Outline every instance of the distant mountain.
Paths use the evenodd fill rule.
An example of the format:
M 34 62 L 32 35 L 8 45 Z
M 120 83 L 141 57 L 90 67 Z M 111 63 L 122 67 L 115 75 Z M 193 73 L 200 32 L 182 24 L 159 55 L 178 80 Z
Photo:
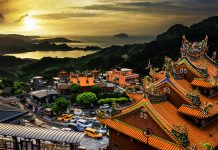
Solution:
M 74 40 L 70 40 L 66 38 L 62 37 L 58 37 L 54 38 L 51 38 L 39 40 L 40 41 L 47 41 L 51 43 L 82 43 L 82 41 Z
M 126 45 L 122 47 L 118 46 L 114 46 L 106 48 L 95 54 L 79 59 L 76 68 L 81 68 L 85 70 L 95 68 L 105 70 L 118 66 L 123 67 L 128 67 L 134 69 L 137 73 L 144 74 L 148 73 L 148 70 L 144 70 L 147 64 L 149 59 L 151 59 L 151 63 L 155 66 L 160 68 L 163 64 L 164 57 L 167 56 L 171 57 L 173 60 L 177 60 L 180 56 L 180 50 L 182 39 L 182 35 L 185 34 L 188 40 L 193 41 L 200 41 L 205 38 L 206 35 L 208 35 L 209 39 L 208 43 L 209 49 L 208 55 L 211 56 L 212 52 L 218 50 L 218 16 L 214 16 L 216 17 L 211 17 L 204 20 L 198 23 L 194 24 L 189 27 L 179 24 L 174 25 L 165 32 L 161 34 L 157 35 L 156 39 L 146 44 L 136 45 L 135 44 L 131 45 Z M 124 60 L 122 56 L 126 53 L 128 56 L 128 58 Z
M 113 36 L 116 37 L 120 37 L 118 38 L 128 37 L 128 34 L 124 33 L 120 33 Z

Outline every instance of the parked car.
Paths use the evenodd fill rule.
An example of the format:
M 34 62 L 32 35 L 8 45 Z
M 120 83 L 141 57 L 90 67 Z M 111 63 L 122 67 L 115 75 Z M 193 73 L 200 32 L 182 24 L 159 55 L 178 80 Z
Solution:
M 74 109 L 74 115 L 75 115 L 79 116 L 83 114 L 83 111 L 80 109 Z
M 70 121 L 73 117 L 73 115 L 71 114 L 64 114 L 60 115 L 57 119 L 59 121 Z
M 87 122 L 87 121 L 83 119 L 78 119 L 80 120 L 77 120 L 76 124 L 81 126 L 82 127 L 87 128 L 88 127 L 92 127 L 92 124 Z
M 102 104 L 104 105 L 100 106 L 100 109 L 106 109 L 110 108 L 109 104 Z
M 70 128 L 63 128 L 60 130 L 65 131 L 72 131 L 72 129 Z
M 68 126 L 70 128 L 74 130 L 75 131 L 82 132 L 86 129 L 82 127 L 81 126 L 75 123 L 69 123 Z
M 107 128 L 105 127 L 103 127 L 99 129 L 98 132 L 101 133 L 103 134 L 101 135 L 106 135 L 107 131 Z
M 90 124 L 92 124 L 93 127 L 100 127 L 101 125 L 101 124 L 98 120 L 94 119 L 90 119 L 86 121 Z M 94 116 L 94 118 L 95 118 L 95 117 Z
M 50 129 L 54 130 L 58 130 L 60 129 L 56 127 L 52 127 Z
M 90 128 L 86 128 L 84 132 L 84 134 L 85 132 L 87 136 L 94 138 L 102 138 L 102 134 L 95 130 L 96 129 Z
M 96 112 L 94 111 L 90 111 L 89 114 L 90 112 L 90 116 L 96 116 Z

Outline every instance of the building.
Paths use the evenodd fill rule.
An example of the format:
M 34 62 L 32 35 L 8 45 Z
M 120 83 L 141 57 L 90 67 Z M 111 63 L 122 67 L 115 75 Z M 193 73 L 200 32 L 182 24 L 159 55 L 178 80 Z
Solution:
M 123 68 L 119 70 L 115 69 L 111 71 L 108 71 L 107 74 L 107 80 L 113 83 L 119 84 L 122 87 L 134 87 L 139 81 L 139 74 L 135 74 L 132 69 Z
M 81 86 L 82 87 L 82 91 L 90 91 L 92 86 L 93 86 L 95 85 L 94 80 L 94 76 L 92 74 L 88 74 L 87 72 L 87 74 L 83 74 L 71 73 L 70 78 L 70 82 L 73 84 L 77 84 Z
M 13 107 L 9 105 L 0 103 L 0 123 L 16 124 L 23 124 L 24 122 L 24 118 L 23 120 L 24 115 L 25 115 L 29 112 L 23 111 L 20 110 L 20 109 Z
M 109 93 L 107 92 L 111 93 L 109 92 L 114 92 L 115 86 L 113 83 L 108 83 L 106 82 L 103 81 L 96 83 L 96 85 L 102 88 L 102 93 Z
M 82 139 L 85 134 L 83 133 L 71 131 L 72 132 L 66 131 L 56 130 L 43 128 L 35 127 L 20 126 L 18 125 L 4 124 L 0 123 L 0 149 L 5 150 L 46 150 L 56 149 L 73 150 L 78 150 Z
M 65 70 L 61 70 L 58 74 L 60 84 L 61 83 L 68 83 L 69 81 L 70 74 L 66 71 Z
M 110 148 L 115 150 L 120 149 L 133 149 L 142 150 L 147 146 L 151 149 L 166 149 L 175 150 L 183 149 L 202 150 L 206 149 L 201 145 L 206 143 L 210 146 L 216 149 L 218 148 L 218 97 L 217 84 L 218 86 L 217 61 L 214 53 L 212 58 L 207 56 L 207 37 L 200 42 L 189 42 L 184 35 L 181 50 L 181 57 L 177 62 L 172 61 L 169 57 L 165 57 L 163 70 L 159 72 L 150 65 L 146 68 L 150 69 L 150 76 L 145 77 L 144 82 L 144 89 L 143 94 L 131 93 L 128 95 L 137 102 L 126 108 L 122 108 L 114 104 L 113 107 L 113 116 L 108 116 L 103 113 L 105 112 L 98 113 L 100 122 L 108 126 L 110 133 Z
M 50 89 L 46 89 L 48 90 L 44 90 L 32 91 L 30 94 L 35 102 L 39 104 L 43 104 L 44 103 L 46 104 L 54 102 L 54 101 L 57 97 L 58 96 L 58 92 L 56 90 Z
M 47 83 L 42 76 L 37 76 L 33 77 L 30 81 L 30 88 L 33 90 L 38 90 L 43 89 L 46 85 Z
M 98 79 L 100 75 L 100 71 L 95 68 L 95 69 L 91 71 L 91 72 L 95 79 Z
M 61 95 L 69 95 L 71 93 L 70 82 L 70 74 L 67 72 L 63 70 L 62 70 L 58 73 L 58 77 L 53 78 L 55 87 Z

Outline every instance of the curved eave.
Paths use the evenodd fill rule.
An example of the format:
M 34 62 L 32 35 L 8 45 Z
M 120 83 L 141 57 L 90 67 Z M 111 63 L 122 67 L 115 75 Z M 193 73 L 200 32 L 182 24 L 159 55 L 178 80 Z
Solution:
M 122 112 L 110 118 L 111 120 L 118 119 L 123 116 L 128 114 L 135 110 L 140 108 L 143 107 L 146 109 L 147 109 L 149 114 L 152 118 L 163 130 L 172 140 L 179 144 L 180 144 L 180 142 L 171 132 L 172 128 L 168 123 L 163 121 L 164 120 L 161 116 L 154 112 L 156 112 L 156 111 L 147 99 L 144 98 L 140 100 L 141 101 L 134 105 L 133 105 L 130 107 L 121 111 Z
M 193 108 L 190 106 L 188 106 L 182 105 L 177 111 L 182 114 L 185 115 L 195 118 L 200 119 L 206 119 L 210 117 L 212 117 L 205 114 L 200 110 L 195 108 Z
M 100 123 L 101 122 L 106 125 L 115 130 L 132 138 L 145 144 L 147 143 L 147 138 L 143 133 L 143 131 L 126 124 L 125 123 L 118 120 L 104 119 L 100 119 Z M 149 145 L 157 149 L 167 149 L 176 150 L 180 150 L 185 149 L 181 146 L 173 143 L 156 136 L 155 137 L 154 135 L 149 138 Z
M 192 73 L 198 77 L 203 78 L 204 78 L 198 71 L 197 72 L 193 66 L 195 66 L 186 58 L 182 58 L 178 63 L 178 64 L 175 68 L 175 69 L 181 66 L 181 65 L 185 65 L 188 70 L 192 72 Z

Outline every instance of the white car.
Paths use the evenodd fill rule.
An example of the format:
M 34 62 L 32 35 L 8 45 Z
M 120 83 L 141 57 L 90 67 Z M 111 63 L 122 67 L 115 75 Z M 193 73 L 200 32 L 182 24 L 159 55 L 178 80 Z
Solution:
M 54 130 L 58 130 L 60 129 L 56 127 L 52 127 L 50 129 Z
M 98 131 L 98 132 L 104 134 L 102 135 L 106 135 L 107 131 L 107 130 L 106 126 L 105 128 L 101 127 Z
M 80 126 L 81 127 L 85 128 L 90 127 L 92 127 L 92 124 L 88 123 L 87 121 L 83 119 L 78 119 L 80 120 L 77 120 L 76 124 Z
M 104 106 L 100 106 L 100 109 L 108 109 L 110 106 L 107 104 L 102 105 Z
M 74 109 L 74 115 L 79 116 L 81 116 L 83 113 L 84 112 L 80 109 Z
M 72 131 L 72 129 L 70 128 L 63 128 L 60 130 L 65 131 Z

